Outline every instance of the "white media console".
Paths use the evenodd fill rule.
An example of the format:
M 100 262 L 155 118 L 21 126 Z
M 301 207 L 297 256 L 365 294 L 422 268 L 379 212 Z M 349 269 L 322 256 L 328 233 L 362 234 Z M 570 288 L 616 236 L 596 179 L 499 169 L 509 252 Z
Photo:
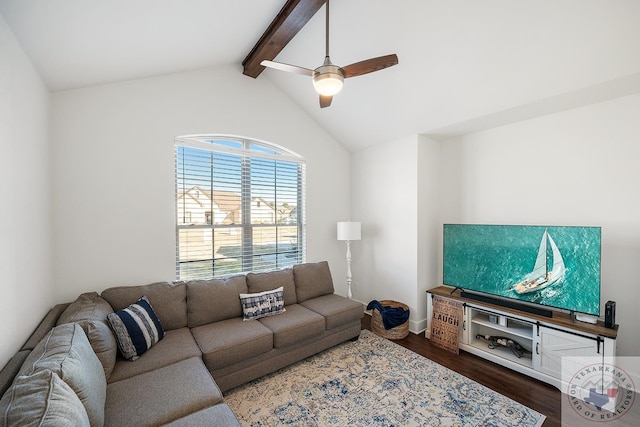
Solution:
M 554 312 L 551 318 L 489 303 L 462 297 L 460 291 L 448 286 L 441 286 L 427 291 L 428 305 L 428 325 L 425 337 L 429 338 L 431 327 L 433 294 L 463 302 L 463 321 L 460 342 L 461 349 L 552 385 L 564 392 L 567 383 L 563 381 L 562 363 L 564 358 L 566 376 L 570 360 L 564 357 L 581 358 L 588 360 L 602 360 L 611 363 L 616 353 L 616 345 L 617 329 L 605 328 L 602 321 L 595 324 L 580 322 L 574 319 L 567 313 Z M 493 345 L 485 337 L 504 337 L 517 343 L 525 350 L 521 353 L 500 345 Z

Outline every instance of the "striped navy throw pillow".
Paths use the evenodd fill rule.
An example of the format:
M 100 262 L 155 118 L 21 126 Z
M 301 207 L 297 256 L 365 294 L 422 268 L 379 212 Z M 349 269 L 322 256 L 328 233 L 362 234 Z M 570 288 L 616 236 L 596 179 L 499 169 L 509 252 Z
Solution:
M 243 320 L 249 320 L 258 319 L 262 317 L 279 314 L 286 311 L 284 307 L 283 287 L 280 287 L 274 290 L 251 294 L 240 294 L 240 297 L 243 310 Z
M 109 314 L 107 318 L 116 337 L 120 351 L 125 359 L 133 361 L 139 358 L 143 353 L 149 349 L 164 337 L 164 331 L 160 322 L 146 296 L 142 296 L 137 302 L 122 310 Z

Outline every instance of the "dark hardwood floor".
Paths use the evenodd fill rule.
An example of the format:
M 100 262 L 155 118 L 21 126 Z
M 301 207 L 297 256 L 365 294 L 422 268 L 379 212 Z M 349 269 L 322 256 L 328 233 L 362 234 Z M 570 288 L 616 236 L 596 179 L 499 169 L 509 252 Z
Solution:
M 542 427 L 552 427 L 561 426 L 561 392 L 554 387 L 461 350 L 459 356 L 435 346 L 422 334 L 415 334 L 411 333 L 405 338 L 394 342 L 432 360 L 520 403 L 547 416 Z M 369 315 L 365 315 L 362 322 L 362 328 L 371 330 L 370 325 L 371 319 Z

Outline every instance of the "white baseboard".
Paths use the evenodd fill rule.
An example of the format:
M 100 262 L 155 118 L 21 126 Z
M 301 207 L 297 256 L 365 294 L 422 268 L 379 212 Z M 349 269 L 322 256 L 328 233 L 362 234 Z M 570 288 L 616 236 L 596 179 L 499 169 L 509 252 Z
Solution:
M 420 334 L 427 330 L 427 319 L 423 319 L 418 321 L 410 320 L 409 323 L 409 331 L 416 334 Z

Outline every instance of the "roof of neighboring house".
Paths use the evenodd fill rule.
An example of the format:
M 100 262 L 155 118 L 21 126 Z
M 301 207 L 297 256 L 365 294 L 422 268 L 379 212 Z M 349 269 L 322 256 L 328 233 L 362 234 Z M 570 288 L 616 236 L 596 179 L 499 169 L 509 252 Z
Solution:
M 195 186 L 185 191 L 183 190 L 178 190 L 178 199 L 182 199 L 186 195 L 203 204 L 201 200 L 193 195 L 196 191 L 200 191 L 208 200 L 213 200 L 214 204 L 216 204 L 221 211 L 226 212 L 232 212 L 241 208 L 241 196 L 233 191 L 216 190 L 212 191 L 203 189 L 198 186 Z
M 213 202 L 221 212 L 233 212 L 241 209 L 242 205 L 242 201 L 241 196 L 237 193 L 232 191 L 218 190 L 205 190 L 198 186 L 195 186 L 185 191 L 183 190 L 178 190 L 178 199 L 180 199 L 187 195 L 197 201 L 202 205 L 206 205 L 208 203 L 202 203 L 201 199 L 194 196 L 195 191 L 199 191 L 210 201 L 213 197 Z M 278 212 L 285 213 L 290 212 L 291 215 L 297 215 L 297 207 L 293 206 L 288 206 L 287 208 L 281 207 Z M 256 197 L 251 199 L 254 201 L 261 201 L 267 207 L 273 210 L 275 210 L 273 203 L 261 197 Z
M 230 212 L 237 210 L 241 208 L 241 196 L 235 192 L 219 190 L 213 190 L 213 200 L 215 204 L 217 204 L 221 211 L 225 211 Z M 211 197 L 211 193 L 212 192 L 208 191 L 208 196 Z

